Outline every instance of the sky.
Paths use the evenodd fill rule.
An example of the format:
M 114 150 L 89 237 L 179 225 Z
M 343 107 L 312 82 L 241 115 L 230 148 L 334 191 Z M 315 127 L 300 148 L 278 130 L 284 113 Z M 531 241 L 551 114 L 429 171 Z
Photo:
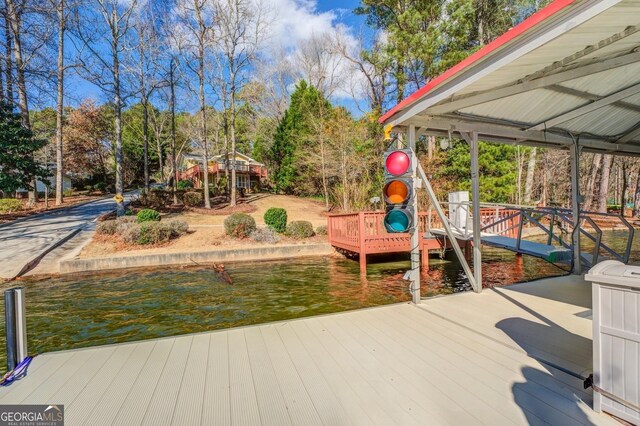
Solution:
M 342 25 L 346 27 L 348 33 L 357 34 L 364 26 L 364 18 L 356 15 L 352 12 L 359 4 L 359 0 L 265 0 L 274 9 L 274 35 L 270 38 L 273 45 L 282 45 L 293 50 L 299 41 L 309 37 L 316 32 L 321 32 Z M 70 92 L 68 99 L 68 104 L 77 105 L 82 99 L 91 98 L 100 103 L 108 101 L 107 97 L 99 88 L 77 76 L 69 75 L 67 82 Z M 349 95 L 343 94 L 342 96 L 338 95 L 331 101 L 335 104 L 344 105 L 356 115 L 361 115 L 357 100 L 352 99 Z

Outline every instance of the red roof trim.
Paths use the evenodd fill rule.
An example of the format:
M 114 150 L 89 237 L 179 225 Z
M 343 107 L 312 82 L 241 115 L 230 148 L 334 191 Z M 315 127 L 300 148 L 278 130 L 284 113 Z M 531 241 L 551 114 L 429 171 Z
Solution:
M 468 67 L 536 25 L 552 16 L 558 12 L 576 1 L 577 0 L 555 0 L 549 5 L 537 12 L 515 27 L 506 32 L 496 39 L 429 82 L 424 86 L 406 98 L 386 113 L 379 119 L 379 123 L 383 123 L 395 114 L 416 101 L 433 89 L 456 74 Z

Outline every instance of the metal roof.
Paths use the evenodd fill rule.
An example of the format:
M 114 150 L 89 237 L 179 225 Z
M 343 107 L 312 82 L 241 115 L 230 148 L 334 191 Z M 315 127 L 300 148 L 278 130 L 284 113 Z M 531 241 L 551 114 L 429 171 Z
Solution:
M 454 132 L 477 132 L 480 139 L 499 142 L 546 146 L 566 146 L 576 139 L 585 150 L 640 155 L 640 0 L 557 0 L 429 83 L 383 116 L 380 121 L 398 126 L 415 125 L 423 133 L 445 135 Z

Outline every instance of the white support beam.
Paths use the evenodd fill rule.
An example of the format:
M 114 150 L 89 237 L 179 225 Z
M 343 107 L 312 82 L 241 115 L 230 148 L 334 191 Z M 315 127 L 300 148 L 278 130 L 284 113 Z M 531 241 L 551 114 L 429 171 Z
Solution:
M 601 98 L 598 100 L 566 112 L 543 122 L 537 124 L 529 128 L 528 130 L 542 130 L 552 128 L 560 124 L 589 113 L 634 95 L 640 92 L 640 84 L 636 84 L 627 88 Z
M 544 88 L 552 91 L 569 95 L 576 97 L 587 99 L 591 101 L 596 101 L 601 99 L 602 97 L 598 95 L 564 86 L 560 85 L 554 85 Z M 633 104 L 628 102 L 619 101 L 614 103 L 611 105 L 624 109 L 640 113 L 640 105 Z
M 423 126 L 429 128 L 429 134 L 433 131 L 454 132 L 469 132 L 477 131 L 480 139 L 500 143 L 516 143 L 516 141 L 530 141 L 528 145 L 567 148 L 573 143 L 569 135 L 560 134 L 535 130 L 524 130 L 514 127 L 488 122 L 480 121 L 482 117 L 477 117 L 473 119 L 441 117 L 427 117 L 417 116 L 410 121 L 417 126 Z M 582 135 L 580 142 L 581 146 L 596 151 L 640 156 L 640 146 L 635 145 L 614 143 Z
M 638 124 L 628 131 L 615 142 L 617 143 L 624 144 L 634 140 L 636 138 L 640 137 L 640 124 Z
M 573 273 L 580 275 L 581 273 L 580 238 L 580 234 L 579 230 L 580 224 L 580 193 L 579 189 L 580 185 L 580 166 L 579 162 L 580 158 L 580 147 L 578 141 L 575 141 L 570 148 L 571 178 L 571 192 L 572 210 L 574 230 L 572 235 L 573 255 Z
M 640 61 L 640 52 L 635 52 L 629 54 L 623 55 L 594 63 L 590 62 L 584 66 L 571 69 L 540 77 L 535 79 L 471 94 L 465 95 L 439 105 L 431 106 L 444 99 L 436 99 L 428 103 L 426 98 L 422 103 L 423 107 L 420 112 L 429 107 L 428 114 L 440 115 L 488 102 L 523 93 L 538 89 L 546 88 L 564 82 L 632 64 Z M 399 123 L 404 119 L 410 118 L 408 116 L 404 117 L 399 117 L 393 121 Z
M 415 165 L 412 176 L 412 184 L 413 188 L 412 195 L 412 214 L 414 218 L 414 223 L 410 230 L 410 238 L 411 250 L 410 254 L 411 264 L 411 274 L 410 272 L 412 300 L 414 304 L 419 304 L 421 300 L 420 283 L 421 266 L 420 261 L 420 238 L 418 210 L 418 199 L 417 194 L 418 184 L 417 167 L 418 161 L 416 153 L 416 143 L 417 139 L 416 132 L 416 127 L 413 125 L 409 125 L 407 131 L 407 137 L 408 147 L 412 152 L 412 163 Z
M 475 131 L 470 134 L 462 132 L 461 134 L 468 143 L 470 147 L 471 167 L 472 198 L 473 230 L 473 264 L 475 281 L 476 285 L 473 290 L 479 293 L 482 291 L 482 274 L 481 251 L 480 195 L 479 188 L 479 158 L 478 135 Z

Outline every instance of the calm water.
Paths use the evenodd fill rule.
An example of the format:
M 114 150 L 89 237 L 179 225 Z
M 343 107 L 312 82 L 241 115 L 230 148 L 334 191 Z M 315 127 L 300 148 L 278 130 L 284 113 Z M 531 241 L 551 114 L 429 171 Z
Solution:
M 166 269 L 151 271 L 134 271 L 54 278 L 43 280 L 22 280 L 18 284 L 26 287 L 29 353 L 37 353 L 191 333 L 289 319 L 411 300 L 407 285 L 401 278 L 410 265 L 407 259 L 369 264 L 367 278 L 360 277 L 358 263 L 351 260 L 332 258 L 307 258 L 299 260 L 227 264 L 231 285 L 208 267 Z M 502 285 L 550 276 L 563 275 L 565 271 L 544 261 L 527 256 L 517 257 L 509 251 L 483 248 L 484 277 L 486 285 Z M 423 275 L 422 295 L 429 296 L 465 291 L 471 289 L 452 253 L 446 260 L 432 256 L 430 272 Z M 4 365 L 4 313 L 0 305 L 0 370 Z M 607 240 L 610 244 L 624 246 L 623 234 L 607 233 Z M 640 246 L 635 242 L 633 258 L 639 258 Z

